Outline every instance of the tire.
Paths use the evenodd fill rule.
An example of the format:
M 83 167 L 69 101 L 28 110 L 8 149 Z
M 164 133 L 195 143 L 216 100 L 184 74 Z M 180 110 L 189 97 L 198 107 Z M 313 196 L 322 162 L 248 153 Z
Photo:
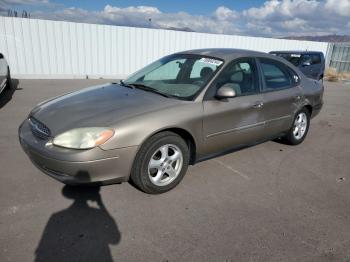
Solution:
M 319 79 L 321 82 L 322 84 L 324 81 L 324 76 L 322 74 Z
M 151 194 L 158 194 L 166 192 L 177 186 L 183 178 L 187 170 L 190 158 L 188 145 L 180 136 L 172 132 L 166 131 L 155 135 L 148 139 L 141 147 L 135 158 L 131 173 L 131 182 L 143 192 Z
M 293 145 L 297 145 L 303 142 L 308 132 L 310 124 L 310 113 L 308 109 L 304 108 L 303 108 L 295 114 L 295 115 L 291 129 L 290 129 L 285 137 L 285 140 L 288 144 Z
M 9 67 L 8 66 L 7 78 L 6 85 L 5 89 L 10 90 L 12 87 L 12 81 Z

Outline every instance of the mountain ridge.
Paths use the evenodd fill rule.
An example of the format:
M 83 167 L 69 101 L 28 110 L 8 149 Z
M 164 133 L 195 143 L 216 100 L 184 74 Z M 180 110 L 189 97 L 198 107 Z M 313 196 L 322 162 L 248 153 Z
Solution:
M 281 39 L 298 40 L 303 40 L 321 42 L 326 42 L 339 43 L 350 42 L 350 35 L 341 35 L 331 34 L 333 35 L 314 36 L 291 36 L 281 37 Z

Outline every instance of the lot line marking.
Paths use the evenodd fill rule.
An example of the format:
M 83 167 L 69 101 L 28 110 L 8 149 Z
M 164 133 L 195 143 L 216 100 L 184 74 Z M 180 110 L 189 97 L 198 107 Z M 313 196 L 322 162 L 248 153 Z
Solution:
M 216 159 L 212 160 L 219 164 L 233 172 L 237 174 L 243 178 L 247 180 L 248 180 L 252 179 L 248 176 L 237 170 L 221 161 Z

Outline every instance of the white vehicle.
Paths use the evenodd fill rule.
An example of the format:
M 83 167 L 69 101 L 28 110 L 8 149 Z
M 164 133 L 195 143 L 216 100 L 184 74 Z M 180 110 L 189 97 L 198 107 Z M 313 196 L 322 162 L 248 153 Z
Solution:
M 11 86 L 11 81 L 10 70 L 7 62 L 3 54 L 1 52 L 0 54 L 0 95 L 6 88 L 10 88 Z

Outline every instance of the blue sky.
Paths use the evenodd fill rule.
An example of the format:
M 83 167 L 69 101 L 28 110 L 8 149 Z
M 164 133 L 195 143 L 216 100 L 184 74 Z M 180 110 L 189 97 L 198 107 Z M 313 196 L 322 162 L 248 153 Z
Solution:
M 74 1 L 69 0 L 0 0 L 0 15 L 7 15 L 7 9 L 16 10 L 20 13 L 24 10 L 30 11 L 31 17 L 44 19 L 125 26 L 158 28 L 221 34 L 229 34 L 255 36 L 277 37 L 310 35 L 345 34 L 350 35 L 350 0 L 248 0 L 244 1 L 224 0 L 204 0 L 200 1 L 188 0 L 81 0 Z

